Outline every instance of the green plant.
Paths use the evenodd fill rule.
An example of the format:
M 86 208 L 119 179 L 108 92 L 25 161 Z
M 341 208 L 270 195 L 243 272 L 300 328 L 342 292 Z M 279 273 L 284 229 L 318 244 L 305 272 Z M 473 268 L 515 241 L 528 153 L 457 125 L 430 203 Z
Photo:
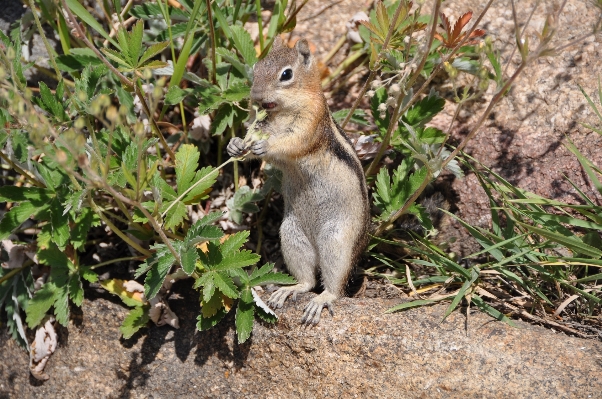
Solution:
M 256 4 L 226 1 L 203 2 L 181 1 L 178 9 L 164 1 L 122 8 L 120 2 L 104 2 L 102 7 L 111 20 L 98 21 L 85 6 L 74 0 L 62 0 L 57 8 L 38 1 L 39 9 L 33 9 L 39 32 L 46 42 L 41 23 L 49 23 L 59 35 L 64 53 L 59 56 L 48 46 L 48 54 L 55 69 L 56 89 L 52 90 L 44 83 L 39 83 L 39 95 L 34 95 L 24 76 L 19 28 L 12 30 L 10 38 L 0 33 L 0 142 L 2 161 L 10 171 L 14 185 L 0 186 L 0 201 L 8 203 L 0 225 L 0 237 L 10 246 L 22 236 L 22 224 L 31 219 L 39 232 L 27 244 L 37 258 L 15 269 L 0 269 L 0 307 L 5 310 L 12 335 L 27 347 L 22 311 L 30 329 L 42 324 L 51 309 L 59 324 L 68 324 L 70 302 L 79 307 L 83 300 L 83 279 L 95 284 L 98 278 L 95 268 L 126 260 L 143 260 L 133 278 L 144 278 L 142 293 L 132 282 L 111 279 L 100 282 L 108 291 L 120 296 L 132 309 L 121 329 L 127 339 L 153 318 L 151 307 L 159 303 L 169 312 L 163 297 L 174 279 L 192 277 L 202 297 L 198 328 L 203 330 L 214 325 L 236 306 L 236 325 L 240 343 L 249 338 L 255 315 L 273 323 L 277 317 L 251 293 L 254 286 L 273 283 L 284 284 L 295 283 L 291 277 L 273 271 L 271 263 L 247 272 L 243 269 L 257 263 L 261 257 L 242 248 L 249 237 L 248 231 L 227 235 L 214 223 L 224 215 L 213 211 L 192 224 L 189 214 L 192 207 L 207 199 L 223 167 L 237 160 L 220 161 L 224 134 L 240 134 L 248 114 L 247 99 L 252 78 L 252 66 L 279 33 L 295 28 L 296 2 L 278 1 L 265 38 L 261 38 L 258 56 L 250 36 L 242 26 L 252 14 L 260 11 Z M 116 259 L 94 266 L 81 264 L 81 253 L 87 250 L 89 229 L 103 225 L 140 255 Z M 194 108 L 212 118 L 211 132 L 218 141 L 217 158 L 202 157 L 198 146 L 190 143 L 187 118 Z M 243 197 L 250 188 L 242 186 L 234 200 L 239 213 L 251 211 L 251 202 L 260 199 Z M 197 55 L 207 55 L 200 66 L 207 79 L 189 71 L 186 64 Z M 179 126 L 178 133 L 165 137 L 165 126 Z M 34 288 L 30 266 L 38 264 L 32 274 L 44 284 Z M 261 198 L 270 193 L 273 185 L 269 182 Z M 4 252 L 9 261 L 15 261 L 13 252 Z M 154 243 L 147 248 L 143 241 Z

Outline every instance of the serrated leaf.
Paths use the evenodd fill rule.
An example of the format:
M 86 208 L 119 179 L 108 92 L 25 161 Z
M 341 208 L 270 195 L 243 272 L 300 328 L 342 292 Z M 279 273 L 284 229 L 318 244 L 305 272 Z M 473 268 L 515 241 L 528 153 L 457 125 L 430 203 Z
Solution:
M 97 273 L 96 273 L 88 267 L 80 267 L 80 276 L 87 281 L 91 283 L 94 283 L 98 281 L 98 277 Z
M 214 185 L 217 178 L 219 174 L 219 169 L 208 166 L 196 171 L 195 175 L 191 183 L 191 186 L 194 186 L 183 199 L 183 203 L 197 202 L 204 196 L 208 194 L 207 191 Z
M 182 246 L 182 249 L 180 253 L 181 264 L 182 268 L 187 275 L 191 275 L 194 270 L 196 265 L 196 261 L 199 260 L 199 256 L 195 247 L 189 248 Z
M 119 64 L 119 68 L 123 68 L 126 70 L 131 70 L 135 67 L 134 66 L 133 64 L 132 66 L 128 60 L 122 57 L 126 54 L 122 54 L 112 49 L 105 48 L 101 48 L 101 50 L 107 58 Z
M 149 309 L 145 306 L 138 306 L 131 309 L 120 327 L 120 331 L 122 334 L 124 339 L 129 339 L 137 332 L 142 328 L 146 326 L 149 320 L 148 311 Z
M 171 86 L 166 94 L 164 99 L 165 103 L 166 104 L 170 105 L 174 105 L 179 103 L 189 94 L 190 90 L 184 90 L 182 89 L 178 86 Z
M 250 87 L 246 84 L 242 83 L 238 83 L 229 87 L 224 91 L 222 95 L 225 100 L 232 102 L 239 102 L 246 98 L 250 96 Z
M 221 292 L 217 291 L 215 293 L 208 302 L 201 301 L 201 314 L 203 318 L 210 318 L 216 315 L 220 309 L 224 308 Z
M 442 111 L 445 104 L 445 100 L 437 95 L 429 95 L 414 104 L 406 113 L 402 118 L 403 121 L 409 125 L 415 127 L 419 125 L 422 126 L 432 120 L 433 117 L 438 113 Z
M 224 308 L 220 308 L 216 314 L 210 317 L 205 318 L 202 314 L 197 317 L 198 322 L 196 326 L 199 331 L 204 331 L 209 329 L 213 327 L 219 323 L 224 317 L 228 312 Z
M 37 291 L 35 293 L 29 302 L 26 311 L 27 316 L 25 321 L 30 328 L 34 328 L 40 323 L 54 303 L 55 299 L 54 293 L 55 289 L 54 285 L 50 283 L 46 283 Z
M 230 26 L 231 37 L 234 43 L 235 47 L 243 57 L 247 65 L 253 66 L 257 61 L 257 57 L 253 42 L 249 33 L 241 26 L 236 25 L 231 27 Z
M 183 222 L 186 217 L 187 220 L 187 211 L 186 207 L 183 202 L 178 201 L 175 205 L 171 207 L 171 208 L 166 215 L 164 221 L 164 225 L 165 229 L 172 229 L 178 226 Z
M 231 51 L 223 47 L 216 47 L 216 54 L 220 55 L 224 60 L 228 62 L 240 73 L 247 78 L 249 78 L 245 64 L 241 62 L 235 54 Z
M 130 57 L 132 65 L 138 66 L 142 63 L 139 60 L 142 53 L 142 41 L 143 37 L 144 21 L 138 20 L 134 25 L 129 33 L 127 33 L 127 44 Z
M 271 272 L 264 275 L 257 277 L 253 279 L 249 282 L 249 286 L 258 286 L 270 284 L 277 284 L 282 285 L 295 284 L 297 281 L 293 277 L 283 273 L 277 273 Z
M 213 276 L 214 282 L 217 288 L 225 295 L 229 297 L 235 299 L 239 297 L 239 293 L 231 278 L 224 274 L 217 272 L 213 272 Z
M 3 217 L 0 221 L 0 240 L 6 239 L 13 231 L 20 227 L 20 225 L 32 216 L 41 210 L 30 202 L 23 202 L 18 205 L 12 207 L 9 211 L 5 213 Z
M 244 342 L 251 336 L 254 319 L 254 312 L 255 308 L 253 298 L 250 290 L 244 290 L 237 307 L 235 322 L 239 344 Z
M 145 279 L 145 296 L 149 301 L 157 295 L 171 267 L 176 261 L 173 255 L 165 244 L 159 244 L 152 247 L 156 251 L 146 262 L 142 264 L 136 274 L 140 275 L 142 270 L 148 270 L 148 273 Z
M 13 202 L 32 201 L 40 204 L 49 201 L 54 195 L 50 190 L 42 188 L 34 187 L 3 186 L 5 187 L 0 187 L 0 202 Z
M 160 53 L 169 45 L 168 41 L 158 43 L 154 44 L 146 49 L 146 50 L 142 55 L 139 61 L 139 66 L 143 66 L 146 61 Z
M 69 297 L 73 302 L 76 306 L 80 307 L 83 303 L 84 295 L 83 287 L 81 282 L 79 274 L 73 274 L 70 278 L 68 287 Z
M 233 234 L 229 235 L 227 239 L 220 245 L 220 249 L 222 253 L 226 254 L 235 251 L 239 250 L 247 241 L 251 231 L 245 230 Z
M 50 220 L 52 231 L 52 240 L 56 243 L 59 248 L 64 248 L 70 236 L 69 227 L 69 219 L 68 215 L 63 215 L 64 211 L 64 208 L 57 197 L 50 204 Z
M 221 260 L 218 264 L 214 266 L 213 270 L 225 271 L 230 269 L 239 268 L 252 265 L 258 262 L 260 258 L 260 256 L 250 251 L 244 251 L 231 253 L 227 254 L 223 254 L 223 258 Z
M 188 189 L 192 185 L 192 181 L 195 176 L 196 170 L 198 166 L 198 162 L 200 155 L 198 148 L 194 145 L 188 144 L 183 144 L 176 154 L 176 159 L 175 163 L 177 188 L 178 193 L 182 193 Z
M 56 319 L 61 325 L 66 326 L 68 325 L 69 317 L 69 289 L 67 284 L 56 287 L 55 293 L 54 312 Z

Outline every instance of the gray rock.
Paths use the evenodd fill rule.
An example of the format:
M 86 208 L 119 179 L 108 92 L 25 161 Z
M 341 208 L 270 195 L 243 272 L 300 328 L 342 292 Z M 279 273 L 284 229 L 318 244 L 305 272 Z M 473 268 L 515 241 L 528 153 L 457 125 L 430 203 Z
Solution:
M 467 323 L 465 315 L 455 312 L 441 324 L 446 305 L 422 308 L 394 314 L 383 314 L 388 307 L 397 304 L 399 300 L 344 298 L 337 303 L 334 318 L 325 313 L 318 327 L 306 329 L 298 324 L 304 306 L 312 294 L 306 294 L 280 312 L 280 322 L 276 327 L 256 325 L 251 339 L 246 344 L 236 344 L 232 314 L 219 326 L 206 332 L 195 332 L 195 320 L 199 305 L 172 300 L 172 307 L 181 318 L 181 328 L 153 327 L 127 341 L 120 340 L 118 328 L 127 309 L 103 299 L 83 302 L 83 319 L 77 316 L 67 330 L 60 330 L 60 345 L 45 369 L 51 379 L 42 384 L 29 376 L 27 356 L 4 332 L 0 337 L 0 397 L 19 398 L 70 398 L 83 397 L 106 398 L 287 398 L 291 397 L 466 398 L 520 397 L 525 398 L 596 398 L 602 391 L 602 343 L 575 338 L 517 321 L 518 328 L 510 327 L 479 312 L 472 312 Z

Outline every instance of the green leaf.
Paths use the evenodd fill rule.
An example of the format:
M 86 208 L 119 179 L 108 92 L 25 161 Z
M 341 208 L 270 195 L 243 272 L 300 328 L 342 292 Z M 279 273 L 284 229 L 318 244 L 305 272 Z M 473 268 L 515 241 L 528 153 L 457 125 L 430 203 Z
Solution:
M 348 122 L 354 123 L 360 126 L 368 126 L 370 125 L 367 119 L 367 115 L 364 110 L 360 109 L 356 109 Z M 349 113 L 350 109 L 342 109 L 331 114 L 336 123 L 342 123 Z
M 225 295 L 232 299 L 238 298 L 239 294 L 237 289 L 230 277 L 224 274 L 216 272 L 212 273 L 215 286 Z
M 83 303 L 84 295 L 83 287 L 81 282 L 79 274 L 74 274 L 70 276 L 68 288 L 69 297 L 73 302 L 76 306 L 80 307 Z
M 0 202 L 14 202 L 31 201 L 40 205 L 48 201 L 55 196 L 53 192 L 47 189 L 35 187 L 3 186 L 5 187 L 0 187 Z
M 102 27 L 99 22 L 97 22 L 96 18 L 91 15 L 77 0 L 66 0 L 66 3 L 71 11 L 112 44 L 112 45 L 121 50 L 119 46 L 109 35 Z
M 50 213 L 51 217 L 50 220 L 52 231 L 52 240 L 56 243 L 59 248 L 64 248 L 66 245 L 70 236 L 69 225 L 69 215 L 63 215 L 64 209 L 58 198 L 54 198 L 50 204 Z
M 238 224 L 242 223 L 243 212 L 246 213 L 255 213 L 259 211 L 259 207 L 254 203 L 264 199 L 265 195 L 260 191 L 251 190 L 249 186 L 241 186 L 232 198 L 227 201 L 227 205 L 230 211 L 230 219 Z
M 179 86 L 180 83 L 186 69 L 186 65 L 188 61 L 190 54 L 191 49 L 194 39 L 194 35 L 189 34 L 181 50 L 176 63 L 174 67 L 174 72 L 170 80 L 169 87 L 170 89 L 173 86 Z
M 5 214 L 0 222 L 0 240 L 6 239 L 13 231 L 20 227 L 22 223 L 42 210 L 30 202 L 23 202 L 18 205 L 14 206 Z
M 26 309 L 26 315 L 27 313 L 26 321 L 29 327 L 33 329 L 40 324 L 40 323 L 54 303 L 55 299 L 55 289 L 54 285 L 50 283 L 46 283 L 37 291 L 35 293 L 29 302 Z
M 195 175 L 195 172 L 198 166 L 198 162 L 200 155 L 198 148 L 194 145 L 188 144 L 183 144 L 176 154 L 175 169 L 176 167 L 176 178 L 178 193 L 182 193 L 188 189 L 192 185 L 192 181 Z
M 223 319 L 227 312 L 224 308 L 220 308 L 215 315 L 207 318 L 203 317 L 202 314 L 197 317 L 198 322 L 197 325 L 197 329 L 200 331 L 204 331 L 209 329 L 213 327 L 219 323 Z
M 445 104 L 445 100 L 437 95 L 429 94 L 428 96 L 415 103 L 406 113 L 402 118 L 403 121 L 409 125 L 413 126 L 422 125 L 429 122 L 436 114 L 443 110 Z
M 139 61 L 139 66 L 144 66 L 144 63 L 160 53 L 169 45 L 168 41 L 158 43 L 154 44 L 146 49 L 146 50 L 142 55 Z
M 131 309 L 120 327 L 120 331 L 122 334 L 124 339 L 129 339 L 137 332 L 142 328 L 146 326 L 149 320 L 148 312 L 149 310 L 147 306 L 138 306 Z
M 243 291 L 242 295 L 237 307 L 235 322 L 238 338 L 238 342 L 241 343 L 245 342 L 250 336 L 252 331 L 254 319 L 254 310 L 255 308 L 253 298 L 249 288 Z
M 223 98 L 228 101 L 233 102 L 239 102 L 249 97 L 250 93 L 250 88 L 247 84 L 243 83 L 236 83 L 227 88 L 223 93 Z
M 242 26 L 236 25 L 230 28 L 232 36 L 231 37 L 234 42 L 234 46 L 243 57 L 246 64 L 252 67 L 257 61 L 257 55 L 250 35 Z
M 238 251 L 247 241 L 250 234 L 250 230 L 245 230 L 238 232 L 231 235 L 220 245 L 220 249 L 222 253 L 226 254 L 231 252 Z
M 127 40 L 127 46 L 131 61 L 133 66 L 139 66 L 143 61 L 138 62 L 142 53 L 142 45 L 144 25 L 144 21 L 138 20 L 136 24 L 132 28 L 130 32 L 126 34 Z M 167 46 L 167 43 L 163 43 L 164 46 Z M 122 50 L 124 47 L 122 44 Z M 150 56 L 155 55 L 156 53 Z
M 186 206 L 182 202 L 178 201 L 175 205 L 171 207 L 165 217 L 164 224 L 164 229 L 172 229 L 180 225 L 184 220 L 188 218 Z M 164 204 L 166 209 L 168 204 Z
M 129 14 L 139 19 L 152 19 L 154 18 L 163 19 L 163 15 L 161 9 L 159 5 L 155 3 L 145 3 L 138 5 L 134 6 L 129 12 Z M 183 10 L 175 7 L 168 7 L 171 21 L 188 21 L 189 17 L 189 14 Z
M 61 71 L 70 72 L 79 72 L 83 70 L 88 66 L 100 66 L 104 65 L 100 59 L 90 50 L 90 54 L 75 54 L 72 52 L 67 55 L 61 55 L 55 58 L 57 65 Z
M 136 274 L 137 277 L 145 271 L 143 270 L 148 270 L 148 273 L 145 279 L 145 297 L 149 300 L 155 297 L 159 291 L 171 267 L 176 261 L 173 255 L 165 244 L 156 244 L 150 248 L 156 250 L 156 252 L 140 266 Z
M 184 90 L 177 86 L 171 86 L 165 96 L 164 100 L 166 104 L 170 105 L 174 105 L 179 103 L 184 100 L 185 97 L 189 94 L 190 90 Z
M 229 63 L 244 77 L 249 78 L 247 71 L 247 68 L 245 68 L 245 64 L 240 61 L 236 55 L 231 51 L 223 47 L 216 47 L 216 54 L 220 55 L 223 59 Z

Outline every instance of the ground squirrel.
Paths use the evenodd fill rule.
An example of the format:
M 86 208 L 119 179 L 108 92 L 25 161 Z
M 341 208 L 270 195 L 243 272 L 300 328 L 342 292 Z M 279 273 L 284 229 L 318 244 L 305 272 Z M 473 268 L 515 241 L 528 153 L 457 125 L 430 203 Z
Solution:
M 284 217 L 280 230 L 282 254 L 289 271 L 299 283 L 291 287 L 282 287 L 269 298 L 269 305 L 280 308 L 290 295 L 295 299 L 298 293 L 308 292 L 316 286 L 318 269 L 321 275 L 324 291 L 310 301 L 306 307 L 301 322 L 307 324 L 317 324 L 324 306 L 332 312 L 333 302 L 342 296 L 350 273 L 366 245 L 369 220 L 369 203 L 363 170 L 354 149 L 342 130 L 333 120 L 323 93 L 316 60 L 311 53 L 306 40 L 299 40 L 293 48 L 289 47 L 277 36 L 269 54 L 255 65 L 251 99 L 267 111 L 267 117 L 256 126 L 268 135 L 267 139 L 248 144 L 240 138 L 233 138 L 226 149 L 231 157 L 239 156 L 247 150 L 283 171 L 282 190 L 285 207 Z

